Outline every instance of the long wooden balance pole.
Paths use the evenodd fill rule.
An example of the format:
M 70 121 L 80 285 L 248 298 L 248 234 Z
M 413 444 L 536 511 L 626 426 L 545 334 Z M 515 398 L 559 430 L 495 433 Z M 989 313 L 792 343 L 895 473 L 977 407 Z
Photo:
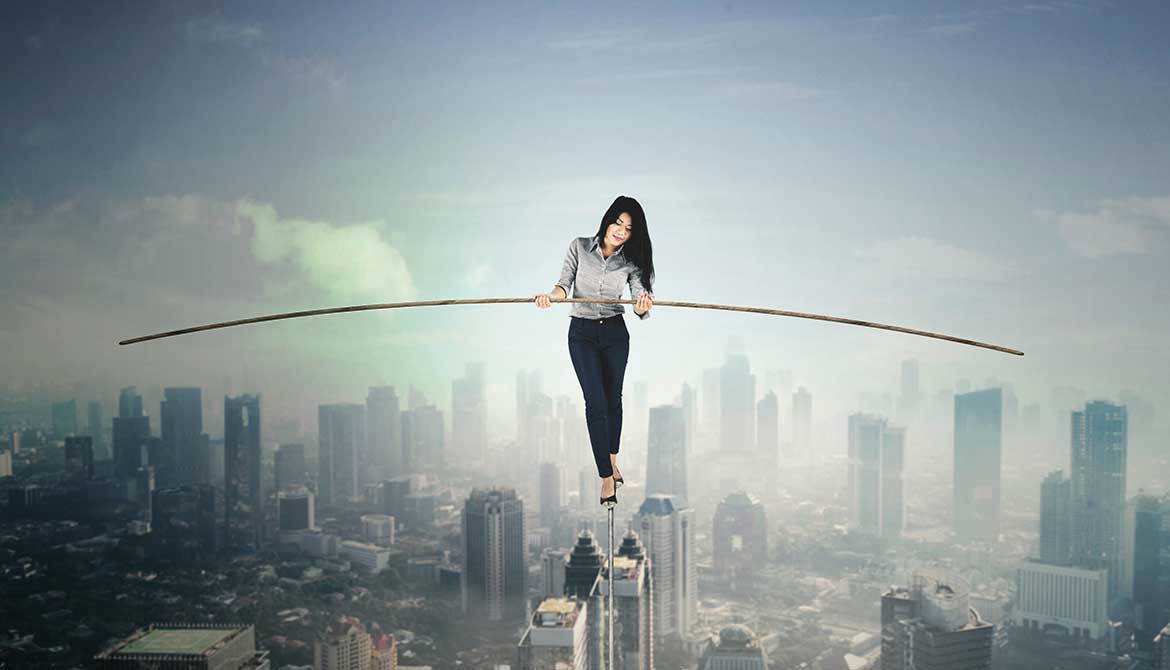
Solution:
M 268 321 L 350 312 L 399 308 L 470 304 L 533 303 L 535 296 L 526 298 L 455 299 L 359 305 L 282 313 L 197 326 L 137 337 L 120 341 L 118 345 L 125 345 L 190 333 Z M 657 300 L 653 302 L 653 307 L 682 307 L 756 313 L 828 321 L 852 325 L 883 329 L 945 340 L 1020 356 L 1025 355 L 1021 351 L 983 342 L 920 330 L 854 319 L 766 308 L 702 303 Z M 580 302 L 636 305 L 635 300 L 606 299 L 565 298 L 549 300 L 553 303 L 570 302 Z

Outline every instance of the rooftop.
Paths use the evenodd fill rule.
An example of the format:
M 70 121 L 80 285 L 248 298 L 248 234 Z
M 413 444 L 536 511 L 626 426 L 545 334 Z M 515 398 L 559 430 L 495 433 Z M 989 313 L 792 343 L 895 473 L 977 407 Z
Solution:
M 158 654 L 202 654 L 236 634 L 241 629 L 235 628 L 186 628 L 166 629 L 154 628 L 139 638 L 130 642 L 115 652 L 121 654 L 135 654 L 139 653 Z

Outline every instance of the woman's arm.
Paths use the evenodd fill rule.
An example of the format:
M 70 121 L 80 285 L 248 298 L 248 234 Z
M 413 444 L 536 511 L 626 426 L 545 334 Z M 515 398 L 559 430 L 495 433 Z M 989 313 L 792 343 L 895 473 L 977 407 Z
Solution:
M 569 291 L 575 280 L 578 264 L 578 241 L 575 237 L 570 243 L 562 267 L 561 276 L 554 288 L 553 291 L 560 289 L 561 293 L 560 298 L 564 298 L 568 297 Z M 551 291 L 549 295 L 554 295 Z

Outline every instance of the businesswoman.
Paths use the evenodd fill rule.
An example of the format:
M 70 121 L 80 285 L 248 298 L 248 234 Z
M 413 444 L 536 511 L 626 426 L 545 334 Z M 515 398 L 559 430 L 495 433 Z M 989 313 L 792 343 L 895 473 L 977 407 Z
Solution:
M 622 424 L 621 392 L 629 351 L 629 334 L 623 316 L 625 309 L 622 304 L 572 302 L 567 347 L 584 396 L 587 428 L 601 484 L 601 505 L 609 507 L 617 503 L 616 488 L 625 482 L 616 466 Z M 637 300 L 633 311 L 639 319 L 648 318 L 652 303 L 652 283 L 654 276 L 651 242 L 643 209 L 635 199 L 619 195 L 603 215 L 597 233 L 592 237 L 577 237 L 570 243 L 564 260 L 560 279 L 549 294 L 537 294 L 533 300 L 539 308 L 551 307 L 550 299 L 566 299 L 572 286 L 572 298 L 621 299 L 624 285 L 629 287 L 631 299 Z

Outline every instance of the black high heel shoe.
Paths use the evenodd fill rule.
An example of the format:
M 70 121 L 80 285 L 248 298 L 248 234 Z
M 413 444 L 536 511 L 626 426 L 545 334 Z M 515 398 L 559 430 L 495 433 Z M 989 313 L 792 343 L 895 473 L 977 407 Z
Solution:
M 614 477 L 615 493 L 618 488 L 620 488 L 624 483 L 624 479 L 616 477 Z
M 615 486 L 615 494 L 608 497 L 602 498 L 600 500 L 600 504 L 608 508 L 615 506 L 617 503 L 616 490 Z

